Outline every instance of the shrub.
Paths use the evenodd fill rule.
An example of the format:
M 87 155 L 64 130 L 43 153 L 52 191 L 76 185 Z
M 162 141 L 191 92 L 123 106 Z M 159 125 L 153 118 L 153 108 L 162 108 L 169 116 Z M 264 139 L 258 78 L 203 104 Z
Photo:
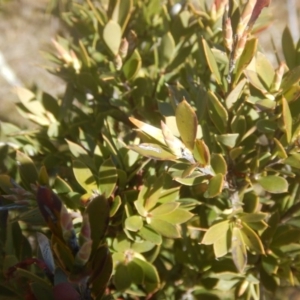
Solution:
M 60 15 L 69 30 L 69 38 L 58 37 L 53 42 L 56 51 L 48 56 L 56 67 L 48 70 L 66 81 L 66 91 L 58 100 L 45 92 L 34 92 L 21 88 L 17 90 L 20 101 L 17 106 L 20 113 L 38 125 L 35 129 L 22 130 L 11 124 L 1 122 L 0 228 L 2 297 L 19 299 L 45 299 L 261 299 L 273 293 L 278 286 L 297 285 L 299 278 L 300 231 L 299 224 L 299 176 L 300 168 L 299 139 L 300 43 L 294 45 L 288 28 L 283 32 L 282 45 L 286 62 L 275 69 L 258 47 L 258 41 L 254 34 L 266 27 L 266 19 L 257 17 L 270 1 L 195 1 L 184 4 L 154 0 L 117 0 L 93 2 L 89 0 L 80 3 L 73 2 L 69 10 Z

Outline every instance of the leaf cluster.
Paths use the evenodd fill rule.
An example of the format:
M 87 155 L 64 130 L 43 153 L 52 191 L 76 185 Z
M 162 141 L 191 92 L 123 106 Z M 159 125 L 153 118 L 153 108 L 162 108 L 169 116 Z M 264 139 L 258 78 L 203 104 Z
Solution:
M 266 27 L 265 10 L 271 1 L 193 1 L 123 0 L 97 1 L 86 0 L 81 3 L 74 2 L 60 15 L 71 35 L 53 40 L 53 52 L 46 54 L 55 66 L 48 70 L 66 82 L 66 90 L 58 99 L 44 92 L 18 88 L 18 112 L 36 124 L 36 128 L 23 130 L 12 124 L 1 122 L 0 126 L 0 248 L 1 288 L 5 297 L 24 298 L 24 290 L 30 299 L 66 299 L 66 293 L 73 299 L 258 299 L 269 296 L 280 286 L 299 284 L 300 230 L 299 226 L 300 164 L 300 85 L 300 43 L 294 44 L 288 28 L 283 32 L 282 43 L 285 62 L 279 61 L 276 69 L 259 49 L 256 33 Z

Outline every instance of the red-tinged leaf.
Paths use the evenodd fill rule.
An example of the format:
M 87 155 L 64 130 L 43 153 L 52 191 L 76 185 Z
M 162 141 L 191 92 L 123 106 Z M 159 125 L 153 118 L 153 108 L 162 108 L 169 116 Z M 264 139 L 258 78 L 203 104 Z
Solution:
M 62 299 L 67 300 L 79 300 L 81 299 L 80 295 L 71 283 L 67 282 L 63 282 L 54 286 L 53 290 L 54 298 L 56 300 Z
M 263 8 L 268 7 L 271 2 L 271 0 L 257 0 L 250 19 L 247 26 L 252 27 L 255 22 L 259 16 Z
M 35 258 L 28 258 L 10 267 L 6 270 L 4 275 L 5 275 L 6 278 L 11 278 L 16 271 L 20 270 L 25 269 L 28 267 L 29 267 L 34 264 L 42 270 L 47 274 L 52 274 L 48 268 L 45 262 L 39 259 Z
M 76 255 L 75 260 L 75 264 L 77 265 L 84 266 L 87 262 L 89 259 L 91 253 L 92 247 L 92 240 L 88 240 L 90 241 L 85 242 L 80 248 Z
M 61 200 L 58 197 L 51 189 L 45 186 L 39 186 L 37 192 L 36 196 L 39 209 L 46 222 L 53 234 L 54 234 L 60 238 L 62 238 L 62 231 L 60 221 L 60 215 L 62 204 Z
M 91 238 L 91 228 L 89 220 L 89 217 L 87 213 L 86 212 L 83 216 L 82 222 L 81 229 L 79 237 L 80 243 L 83 244 L 85 242 L 90 240 Z
M 74 254 L 76 254 L 79 248 L 77 241 L 76 235 L 74 229 L 71 216 L 64 205 L 62 205 L 61 209 L 60 220 L 62 231 L 63 236 L 64 240 L 68 246 L 69 246 L 73 253 Z

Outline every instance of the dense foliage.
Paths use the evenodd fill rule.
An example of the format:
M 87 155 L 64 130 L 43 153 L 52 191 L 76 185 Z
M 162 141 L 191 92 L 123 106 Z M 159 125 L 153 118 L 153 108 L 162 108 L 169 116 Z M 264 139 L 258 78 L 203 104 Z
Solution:
M 276 69 L 259 49 L 255 34 L 266 27 L 268 1 L 198 0 L 193 1 L 129 0 L 94 1 L 87 0 L 79 3 L 67 1 L 60 13 L 69 33 L 68 37 L 59 37 L 53 41 L 54 49 L 48 58 L 56 65 L 48 70 L 66 82 L 66 92 L 58 99 L 45 92 L 34 92 L 21 88 L 17 90 L 20 101 L 16 106 L 21 114 L 36 124 L 32 129 L 22 130 L 11 124 L 1 122 L 0 143 L 0 269 L 0 299 L 127 299 L 263 299 L 274 292 L 278 286 L 298 285 L 300 278 L 300 149 L 300 42 L 295 46 L 288 28 L 284 32 L 281 40 L 286 63 L 279 61 Z

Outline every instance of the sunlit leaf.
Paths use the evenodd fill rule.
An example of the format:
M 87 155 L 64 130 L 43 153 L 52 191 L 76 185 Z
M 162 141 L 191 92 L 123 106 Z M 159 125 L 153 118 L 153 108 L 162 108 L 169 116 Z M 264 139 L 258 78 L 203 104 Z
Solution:
M 197 127 L 198 123 L 196 114 L 194 110 L 188 103 L 184 98 L 177 106 L 176 111 L 176 121 L 178 129 L 180 133 L 181 138 L 186 147 L 191 151 L 195 150 L 194 149 L 194 145 L 197 133 Z
M 206 232 L 201 242 L 202 244 L 209 245 L 213 244 L 219 239 L 227 233 L 229 229 L 229 221 L 227 220 L 215 224 L 210 227 Z
M 109 198 L 114 191 L 114 190 L 116 186 L 118 177 L 117 178 L 117 173 L 116 168 L 112 160 L 108 159 L 109 160 L 104 161 L 100 168 L 99 173 L 99 188 L 102 194 L 106 196 L 106 198 Z
M 74 175 L 77 181 L 85 191 L 90 192 L 90 193 L 95 192 L 98 190 L 98 186 L 94 176 L 90 169 L 82 162 L 78 160 L 74 160 L 73 163 L 73 169 Z
M 244 270 L 247 263 L 247 254 L 246 249 L 243 238 L 242 237 L 241 231 L 239 228 L 235 227 L 232 230 L 231 250 L 234 263 L 238 271 L 242 273 Z
M 242 223 L 241 233 L 243 240 L 246 245 L 251 251 L 255 251 L 258 254 L 265 254 L 265 252 L 261 241 L 257 234 L 245 223 Z
M 260 177 L 262 178 L 258 179 L 258 183 L 267 191 L 271 193 L 278 194 L 286 192 L 288 188 L 288 183 L 285 178 L 279 176 L 275 176 L 271 175 L 273 176 Z
M 132 145 L 128 146 L 128 148 L 134 151 L 135 151 L 143 156 L 157 160 L 175 160 L 176 158 L 176 156 L 157 145 L 156 144 L 142 143 L 143 144 L 136 145 Z
M 140 230 L 142 228 L 143 224 L 143 222 L 142 217 L 138 216 L 131 216 L 127 218 L 126 217 L 125 223 L 125 227 L 127 230 L 136 232 Z
M 177 226 L 165 221 L 164 220 L 157 217 L 155 218 L 151 218 L 151 221 L 149 225 L 156 231 L 162 235 L 169 238 L 177 238 L 181 237 L 179 230 Z
M 202 42 L 206 59 L 208 65 L 218 84 L 221 85 L 221 77 L 218 66 L 216 62 L 215 58 L 211 49 L 208 45 L 205 39 L 202 38 Z
M 112 20 L 110 20 L 105 26 L 103 30 L 103 40 L 108 48 L 110 50 L 113 55 L 117 55 L 121 41 L 122 34 L 120 25 L 116 22 Z
M 104 196 L 100 195 L 96 197 L 89 203 L 89 204 L 86 209 L 86 211 L 87 215 L 88 213 L 91 230 L 91 238 L 93 241 L 93 250 L 95 250 L 96 249 L 103 238 L 105 234 L 108 225 L 109 217 L 109 211 L 110 211 L 107 199 Z

